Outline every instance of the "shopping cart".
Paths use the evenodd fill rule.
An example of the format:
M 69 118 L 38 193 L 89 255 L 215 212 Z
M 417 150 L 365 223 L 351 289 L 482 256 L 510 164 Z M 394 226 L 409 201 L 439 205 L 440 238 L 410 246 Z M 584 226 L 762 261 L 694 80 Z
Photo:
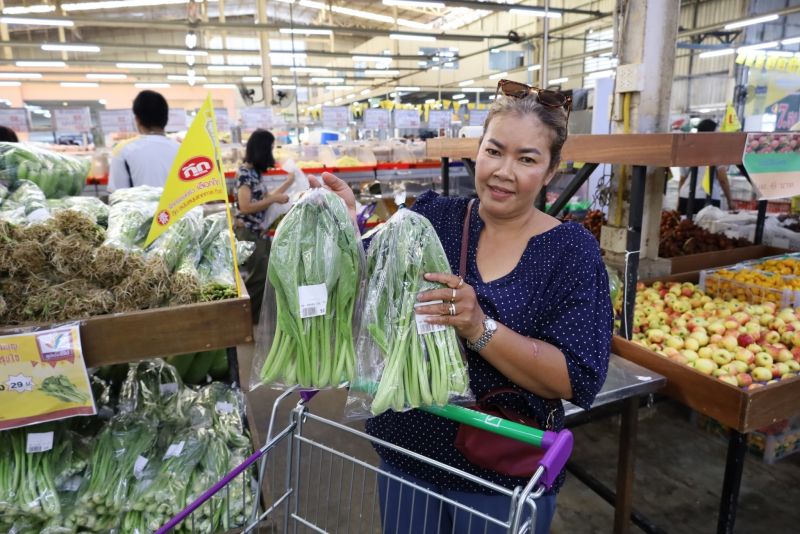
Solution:
M 204 507 L 212 506 L 221 494 L 231 495 L 231 488 L 248 488 L 252 491 L 248 521 L 228 520 L 228 525 L 244 532 L 353 532 L 380 533 L 382 523 L 379 484 L 393 484 L 413 489 L 411 508 L 424 506 L 425 515 L 446 513 L 459 518 L 456 532 L 468 534 L 489 532 L 489 528 L 515 534 L 533 531 L 536 511 L 535 499 L 551 488 L 572 452 L 573 436 L 567 429 L 557 432 L 543 431 L 455 405 L 424 408 L 428 412 L 534 445 L 546 450 L 536 471 L 525 486 L 511 490 L 405 449 L 375 438 L 357 430 L 314 414 L 308 408 L 308 402 L 315 392 L 300 392 L 301 400 L 291 412 L 288 425 L 276 432 L 277 409 L 295 390 L 282 393 L 274 402 L 265 445 L 157 531 L 162 534 L 178 528 L 182 532 L 203 532 L 195 527 L 193 517 Z M 494 517 L 388 472 L 344 448 L 357 448 L 360 445 L 378 444 L 473 483 L 485 489 L 510 497 L 512 504 L 506 518 Z M 336 433 L 347 439 L 338 439 L 340 449 L 325 443 Z M 408 493 L 393 491 L 389 494 L 402 496 Z

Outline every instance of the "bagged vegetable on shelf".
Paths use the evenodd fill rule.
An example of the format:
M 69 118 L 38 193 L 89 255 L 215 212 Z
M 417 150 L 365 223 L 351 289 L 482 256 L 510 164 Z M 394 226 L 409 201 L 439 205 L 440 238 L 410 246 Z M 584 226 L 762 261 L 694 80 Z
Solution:
M 28 180 L 39 186 L 47 198 L 59 198 L 71 195 L 78 195 L 82 192 L 90 168 L 91 162 L 23 143 L 0 143 L 0 178 L 4 178 L 12 183 L 18 180 Z
M 183 385 L 176 369 L 159 358 L 152 360 L 129 364 L 129 368 L 127 376 L 121 387 L 118 400 L 120 413 L 127 414 L 135 413 L 146 414 L 165 422 L 181 421 L 185 418 L 184 409 L 180 394 Z
M 57 199 L 48 199 L 47 204 L 51 212 L 56 212 L 60 210 L 73 210 L 84 214 L 90 217 L 99 225 L 106 228 L 108 224 L 109 211 L 109 207 L 98 198 L 94 197 L 74 196 Z
M 26 180 L 21 180 L 12 185 L 11 191 L 7 199 L 7 201 L 23 208 L 27 222 L 32 223 L 43 221 L 50 217 L 50 211 L 47 205 L 46 197 L 40 188 L 33 182 Z
M 367 255 L 367 271 L 368 281 L 356 348 L 356 377 L 348 398 L 348 416 L 355 418 L 379 414 L 389 409 L 400 411 L 427 405 L 443 405 L 456 400 L 466 400 L 469 393 L 468 372 L 454 328 L 427 324 L 422 316 L 416 314 L 417 295 L 422 292 L 442 288 L 441 284 L 424 280 L 424 273 L 451 272 L 448 260 L 433 227 L 425 217 L 406 209 L 401 209 L 373 234 Z
M 353 332 L 353 316 L 363 279 L 364 255 L 355 226 L 343 201 L 332 192 L 321 188 L 311 190 L 302 196 L 281 221 L 273 240 L 268 268 L 268 277 L 261 320 L 256 329 L 256 356 L 254 363 L 252 387 L 262 383 L 287 386 L 298 384 L 304 387 L 324 388 L 340 386 L 352 379 L 355 369 L 355 354 Z

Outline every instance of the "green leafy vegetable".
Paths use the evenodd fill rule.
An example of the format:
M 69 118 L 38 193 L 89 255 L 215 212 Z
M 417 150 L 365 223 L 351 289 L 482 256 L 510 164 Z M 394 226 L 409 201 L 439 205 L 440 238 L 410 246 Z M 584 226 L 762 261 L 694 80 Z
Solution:
M 65 402 L 84 403 L 88 400 L 88 396 L 78 390 L 76 386 L 63 374 L 46 377 L 41 383 L 40 390 L 47 395 L 57 398 Z

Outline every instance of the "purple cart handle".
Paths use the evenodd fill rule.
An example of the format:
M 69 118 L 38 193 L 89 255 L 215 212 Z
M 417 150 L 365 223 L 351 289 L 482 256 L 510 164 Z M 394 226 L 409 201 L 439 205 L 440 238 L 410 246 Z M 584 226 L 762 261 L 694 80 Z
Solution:
M 318 390 L 304 390 L 299 392 L 301 398 L 303 402 L 303 403 L 307 403 L 320 391 Z
M 573 435 L 569 430 L 563 429 L 557 433 L 550 431 L 545 431 L 542 443 L 542 447 L 546 452 L 539 462 L 539 466 L 543 467 L 545 472 L 540 483 L 544 485 L 547 490 L 550 490 L 561 472 L 564 468 L 573 450 Z

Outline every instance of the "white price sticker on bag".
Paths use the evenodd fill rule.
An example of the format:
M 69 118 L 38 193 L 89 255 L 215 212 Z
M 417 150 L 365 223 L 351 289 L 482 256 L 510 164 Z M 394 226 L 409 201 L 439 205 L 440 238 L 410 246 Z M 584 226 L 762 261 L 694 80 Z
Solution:
M 234 411 L 234 407 L 231 403 L 222 401 L 218 401 L 215 405 L 216 411 L 219 414 L 230 414 Z
M 418 313 L 415 313 L 415 321 L 418 335 L 423 335 L 443 331 L 447 330 L 445 325 L 430 324 L 426 322 L 426 319 L 431 316 Z M 439 300 L 440 301 L 434 301 L 415 304 L 415 310 L 420 307 L 425 306 L 429 306 L 438 304 L 442 304 L 443 301 Z
M 133 469 L 133 473 L 134 477 L 138 480 L 142 477 L 144 470 L 148 462 L 148 459 L 140 455 L 136 458 Z
M 181 442 L 171 444 L 165 454 L 162 460 L 166 460 L 170 458 L 179 456 L 183 450 L 185 445 L 185 441 L 179 441 Z
M 173 382 L 174 383 L 168 383 L 160 384 L 159 389 L 160 387 L 160 393 L 162 396 L 175 394 L 178 390 L 178 384 Z
M 300 319 L 326 315 L 326 311 L 328 296 L 326 284 L 316 284 L 318 285 L 302 286 L 298 286 L 300 313 Z
M 43 433 L 27 433 L 26 453 L 37 453 L 49 451 L 53 448 L 53 442 L 54 432 L 47 432 Z

